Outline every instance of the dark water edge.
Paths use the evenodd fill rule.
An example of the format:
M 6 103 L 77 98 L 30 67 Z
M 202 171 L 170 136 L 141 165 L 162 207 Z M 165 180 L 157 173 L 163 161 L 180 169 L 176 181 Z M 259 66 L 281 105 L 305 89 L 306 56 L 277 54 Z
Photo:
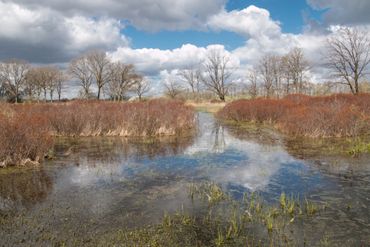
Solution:
M 81 240 L 78 245 L 88 245 L 100 238 L 123 229 L 131 229 L 161 223 L 165 212 L 171 214 L 181 209 L 195 215 L 202 211 L 204 206 L 193 202 L 189 197 L 189 184 L 198 184 L 211 181 L 219 185 L 236 200 L 242 200 L 244 193 L 257 193 L 269 204 L 276 204 L 281 194 L 293 195 L 303 201 L 306 198 L 311 201 L 325 206 L 325 210 L 296 226 L 302 229 L 308 243 L 319 243 L 323 239 L 330 240 L 330 246 L 370 246 L 370 157 L 366 154 L 356 158 L 343 154 L 339 155 L 318 150 L 318 146 L 310 145 L 306 142 L 292 141 L 270 130 L 258 131 L 241 131 L 237 128 L 220 124 L 210 114 L 199 113 L 199 134 L 194 137 L 168 139 L 155 142 L 146 142 L 117 138 L 102 138 L 60 139 L 55 143 L 55 159 L 47 162 L 42 166 L 35 168 L 12 168 L 0 170 L 0 246 L 19 246 L 42 245 L 46 246 L 66 240 L 67 244 L 73 245 L 73 240 Z

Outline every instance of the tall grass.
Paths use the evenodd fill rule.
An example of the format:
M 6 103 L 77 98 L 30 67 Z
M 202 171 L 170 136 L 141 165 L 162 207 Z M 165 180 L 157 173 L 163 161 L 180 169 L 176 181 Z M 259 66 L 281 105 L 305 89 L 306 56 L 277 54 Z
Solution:
M 270 99 L 238 100 L 230 103 L 223 108 L 218 114 L 219 118 L 239 122 L 272 123 L 280 130 L 285 133 L 296 136 L 319 137 L 351 137 L 368 134 L 370 127 L 370 94 L 361 94 L 357 96 L 346 94 L 337 94 L 337 95 L 314 97 L 302 95 L 290 95 L 282 99 Z
M 195 126 L 195 116 L 192 108 L 184 105 L 182 102 L 162 99 L 150 100 L 152 101 L 126 103 L 90 101 L 77 101 L 65 103 L 47 104 L 33 104 L 13 105 L 5 104 L 1 105 L 0 112 L 0 160 L 3 166 L 10 164 L 19 164 L 22 160 L 29 159 L 36 162 L 40 160 L 45 152 L 52 146 L 52 136 L 109 136 L 138 137 L 150 137 L 176 135 L 187 133 Z

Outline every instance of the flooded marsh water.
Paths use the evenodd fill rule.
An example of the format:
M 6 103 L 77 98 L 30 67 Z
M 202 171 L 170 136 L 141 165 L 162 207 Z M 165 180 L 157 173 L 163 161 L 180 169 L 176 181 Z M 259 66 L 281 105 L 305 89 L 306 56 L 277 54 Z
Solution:
M 357 158 L 344 155 L 327 155 L 307 149 L 303 144 L 289 143 L 280 135 L 271 131 L 249 135 L 242 132 L 237 127 L 225 126 L 217 122 L 210 113 L 198 113 L 199 129 L 196 136 L 150 142 L 146 142 L 116 138 L 99 138 L 57 139 L 55 146 L 55 158 L 36 168 L 12 168 L 0 170 L 0 246 L 12 246 L 49 245 L 53 240 L 64 239 L 84 239 L 88 245 L 90 239 L 97 238 L 101 235 L 123 228 L 133 228 L 160 222 L 165 212 L 172 213 L 182 208 L 195 213 L 199 209 L 188 196 L 188 184 L 209 181 L 217 183 L 237 200 L 241 199 L 244 193 L 256 192 L 269 203 L 277 202 L 282 192 L 326 205 L 326 209 L 316 217 L 300 226 L 305 238 L 310 239 L 315 243 L 324 238 L 329 238 L 332 246 L 370 246 L 370 158 L 367 154 Z

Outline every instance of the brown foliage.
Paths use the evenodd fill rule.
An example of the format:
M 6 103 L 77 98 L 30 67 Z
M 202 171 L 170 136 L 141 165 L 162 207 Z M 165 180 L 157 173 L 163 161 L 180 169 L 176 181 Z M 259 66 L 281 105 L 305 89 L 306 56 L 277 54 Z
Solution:
M 284 115 L 286 110 L 291 107 L 292 102 L 288 100 L 267 99 L 259 98 L 252 100 L 246 100 L 244 99 L 235 101 L 226 105 L 218 114 L 221 118 L 237 121 L 253 122 L 257 123 L 270 122 L 275 122 L 283 115 Z
M 291 95 L 279 100 L 266 99 L 244 100 L 235 101 L 227 105 L 218 114 L 219 118 L 237 121 L 253 122 L 262 123 L 267 122 L 274 123 L 279 130 L 288 134 L 294 135 L 314 137 L 334 137 L 355 136 L 367 134 L 370 128 L 370 94 L 362 94 L 355 96 L 347 94 L 340 94 L 328 96 L 316 97 L 297 94 Z
M 34 104 L 14 105 L 2 104 L 0 115 L 0 162 L 6 161 L 4 165 L 21 163 L 25 160 L 37 161 L 42 158 L 47 151 L 52 145 L 52 136 L 121 136 L 150 137 L 166 135 L 177 135 L 182 134 L 194 128 L 195 122 L 194 112 L 192 108 L 179 101 L 160 99 L 154 100 L 128 103 L 114 102 L 88 101 L 75 101 L 66 103 L 44 104 Z
M 49 134 L 47 126 L 47 120 L 41 115 L 21 114 L 14 112 L 7 115 L 0 113 L 0 166 L 14 165 L 21 164 L 26 164 L 27 161 L 36 163 L 43 158 L 52 144 L 52 139 Z
M 154 100 L 150 101 L 126 103 L 108 102 L 94 102 L 78 101 L 65 104 L 41 106 L 48 117 L 53 135 L 72 136 L 96 136 L 100 135 L 109 136 L 143 136 L 176 135 L 181 133 L 194 127 L 194 113 L 192 109 L 177 101 L 165 100 Z

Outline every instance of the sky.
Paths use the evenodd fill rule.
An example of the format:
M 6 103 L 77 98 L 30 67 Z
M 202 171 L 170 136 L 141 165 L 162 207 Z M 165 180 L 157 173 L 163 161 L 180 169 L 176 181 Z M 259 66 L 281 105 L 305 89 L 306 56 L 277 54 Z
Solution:
M 234 76 L 244 78 L 247 70 L 257 63 L 262 56 L 268 53 L 282 55 L 294 47 L 301 47 L 312 65 L 309 74 L 312 81 L 320 81 L 327 80 L 327 72 L 322 65 L 322 49 L 326 39 L 340 26 L 360 27 L 370 31 L 370 0 L 364 0 L 191 0 L 97 0 L 93 1 L 79 0 L 0 0 L 0 60 L 15 58 L 24 59 L 34 64 L 56 64 L 66 68 L 69 61 L 87 51 L 94 49 L 104 49 L 113 60 L 134 64 L 138 71 L 157 83 L 153 83 L 153 91 L 158 86 L 158 82 L 175 74 L 180 70 L 201 63 L 210 49 L 218 49 L 230 56 L 233 67 L 237 68 Z

